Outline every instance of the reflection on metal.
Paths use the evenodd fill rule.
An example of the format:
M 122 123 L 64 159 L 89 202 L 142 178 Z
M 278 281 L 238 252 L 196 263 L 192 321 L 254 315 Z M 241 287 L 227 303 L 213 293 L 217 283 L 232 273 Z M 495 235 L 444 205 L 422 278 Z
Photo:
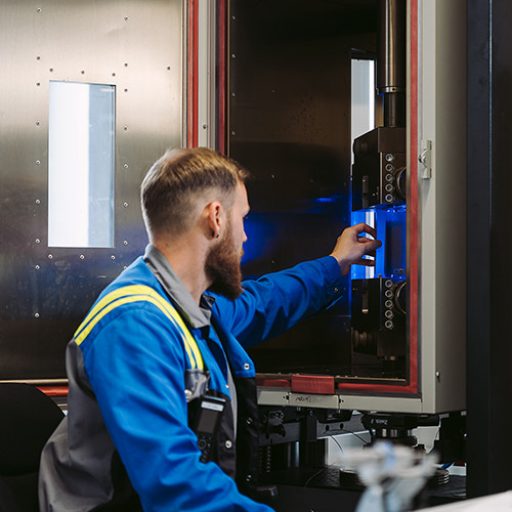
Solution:
M 0 379 L 42 380 L 64 377 L 64 347 L 85 312 L 102 288 L 141 252 L 147 242 L 139 207 L 139 184 L 148 166 L 169 147 L 181 145 L 182 105 L 182 0 L 147 0 L 143 2 L 78 0 L 71 2 L 48 0 L 36 8 L 33 3 L 10 0 L 0 0 L 0 59 L 6 79 L 0 83 L 0 271 Z M 50 81 L 67 81 L 112 84 L 117 91 L 114 247 L 106 249 L 48 247 L 48 98 Z
M 115 164 L 115 87 L 110 85 L 51 81 L 49 85 L 48 164 L 48 247 L 114 247 L 114 186 Z
M 377 71 L 377 91 L 384 96 L 384 126 L 405 126 L 405 35 L 406 29 L 405 22 L 406 0 L 379 0 L 379 53 Z

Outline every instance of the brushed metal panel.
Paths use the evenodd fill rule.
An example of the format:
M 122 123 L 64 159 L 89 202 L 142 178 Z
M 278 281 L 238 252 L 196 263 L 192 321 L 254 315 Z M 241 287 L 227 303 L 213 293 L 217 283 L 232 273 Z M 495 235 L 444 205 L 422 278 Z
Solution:
M 181 146 L 182 106 L 182 0 L 115 1 L 111 0 L 43 0 L 37 4 L 27 1 L 0 0 L 0 61 L 3 65 L 0 83 L 0 272 L 0 379 L 39 379 L 64 377 L 64 346 L 98 292 L 142 251 L 147 241 L 143 228 L 138 198 L 140 181 L 147 168 L 168 146 Z M 58 80 L 110 84 L 116 87 L 116 147 L 115 248 L 108 249 L 47 248 L 48 85 L 50 80 Z

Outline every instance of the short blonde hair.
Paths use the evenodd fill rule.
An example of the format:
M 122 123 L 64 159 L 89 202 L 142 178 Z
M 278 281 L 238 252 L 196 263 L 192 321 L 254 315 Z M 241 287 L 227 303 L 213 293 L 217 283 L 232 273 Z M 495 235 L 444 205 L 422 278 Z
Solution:
M 227 208 L 231 206 L 234 191 L 238 183 L 244 183 L 249 174 L 236 162 L 208 148 L 194 148 L 192 149 L 177 149 L 169 150 L 151 166 L 144 179 L 141 186 L 141 204 L 145 225 L 150 237 L 159 234 L 169 234 L 178 235 L 187 231 L 194 220 L 191 214 L 196 200 L 207 191 L 218 191 L 223 199 Z

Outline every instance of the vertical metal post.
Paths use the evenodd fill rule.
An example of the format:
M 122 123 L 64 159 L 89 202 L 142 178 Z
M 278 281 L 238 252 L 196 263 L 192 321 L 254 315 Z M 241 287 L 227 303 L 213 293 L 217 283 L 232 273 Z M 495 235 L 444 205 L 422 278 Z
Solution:
M 510 170 L 510 119 L 512 112 L 510 93 L 512 86 L 512 50 L 510 28 L 512 21 L 512 5 L 506 0 L 468 0 L 468 145 L 468 252 L 468 300 L 467 393 L 468 411 L 467 426 L 468 496 L 473 497 L 510 489 L 512 480 L 512 446 L 506 438 L 512 424 L 512 411 L 509 405 L 512 392 L 512 345 L 510 341 L 510 314 L 512 310 L 510 256 L 512 250 L 510 196 L 512 181 Z

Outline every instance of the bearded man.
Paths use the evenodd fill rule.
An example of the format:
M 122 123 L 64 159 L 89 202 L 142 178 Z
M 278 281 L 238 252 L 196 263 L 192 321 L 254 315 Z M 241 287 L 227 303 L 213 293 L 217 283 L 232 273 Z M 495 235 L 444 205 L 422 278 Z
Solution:
M 340 236 L 331 255 L 250 281 L 241 282 L 240 261 L 245 240 L 244 218 L 250 211 L 244 182 L 248 174 L 236 163 L 206 148 L 170 150 L 151 167 L 141 186 L 142 213 L 150 242 L 143 257 L 139 258 L 102 292 L 68 345 L 66 360 L 69 383 L 68 414 L 44 448 L 41 464 L 40 491 L 41 511 L 64 512 L 108 511 L 238 511 L 267 512 L 272 509 L 247 497 L 256 479 L 257 414 L 254 364 L 244 349 L 294 326 L 302 318 L 326 307 L 339 297 L 341 275 L 348 272 L 351 264 L 370 264 L 362 256 L 375 250 L 381 242 L 360 236 L 364 231 L 375 237 L 375 231 L 364 223 L 347 229 Z

